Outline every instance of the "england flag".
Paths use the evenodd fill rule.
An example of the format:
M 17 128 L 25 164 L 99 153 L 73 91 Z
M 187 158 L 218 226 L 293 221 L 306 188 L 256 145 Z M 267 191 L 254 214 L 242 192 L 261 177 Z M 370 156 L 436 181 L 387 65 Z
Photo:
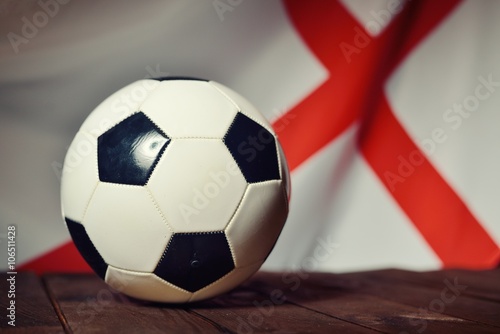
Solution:
M 262 268 L 268 270 L 305 270 L 341 272 L 393 267 L 420 270 L 447 268 L 494 268 L 500 261 L 500 108 L 500 3 L 495 1 L 363 0 L 309 1 L 222 0 L 153 2 L 123 2 L 116 0 L 91 4 L 75 0 L 40 0 L 36 2 L 5 1 L 0 7 L 0 247 L 7 248 L 7 226 L 16 225 L 19 268 L 40 271 L 89 271 L 71 240 L 60 213 L 60 178 L 65 152 L 83 120 L 104 98 L 131 82 L 143 78 L 173 75 L 200 77 L 218 81 L 247 97 L 271 121 L 286 154 L 292 177 L 290 216 L 271 255 Z M 7 269 L 6 251 L 0 251 L 0 268 Z

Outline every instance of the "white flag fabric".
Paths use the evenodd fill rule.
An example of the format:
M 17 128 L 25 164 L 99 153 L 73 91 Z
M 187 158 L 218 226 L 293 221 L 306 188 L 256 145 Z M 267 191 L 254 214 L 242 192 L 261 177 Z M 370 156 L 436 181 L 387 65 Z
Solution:
M 113 92 L 137 79 L 173 75 L 201 77 L 221 82 L 248 98 L 273 124 L 287 156 L 292 173 L 292 192 L 289 218 L 274 250 L 262 268 L 269 270 L 317 270 L 338 272 L 391 267 L 425 270 L 447 267 L 490 268 L 500 264 L 500 176 L 500 86 L 499 3 L 494 1 L 385 1 L 367 2 L 356 0 L 328 1 L 267 1 L 229 0 L 132 3 L 116 1 L 89 4 L 78 0 L 44 0 L 21 4 L 9 1 L 0 6 L 0 222 L 2 242 L 6 240 L 7 225 L 17 225 L 18 263 L 24 269 L 74 271 L 89 270 L 74 247 L 60 215 L 59 183 L 64 154 L 81 123 L 97 104 Z M 2 268 L 6 268 L 7 258 L 0 258 Z

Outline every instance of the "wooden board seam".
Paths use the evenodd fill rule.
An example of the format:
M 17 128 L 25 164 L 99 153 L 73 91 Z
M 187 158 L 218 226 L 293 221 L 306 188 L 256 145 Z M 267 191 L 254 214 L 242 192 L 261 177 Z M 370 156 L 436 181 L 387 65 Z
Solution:
M 66 334 L 73 334 L 73 332 L 70 327 L 68 322 L 55 297 L 52 292 L 48 286 L 45 275 L 41 277 L 41 283 L 47 295 L 62 326 Z

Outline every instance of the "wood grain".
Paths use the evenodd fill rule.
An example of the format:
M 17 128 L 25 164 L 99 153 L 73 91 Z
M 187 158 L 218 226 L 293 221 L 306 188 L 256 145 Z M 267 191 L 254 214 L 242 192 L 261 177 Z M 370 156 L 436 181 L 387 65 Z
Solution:
M 216 333 L 220 332 L 216 326 L 200 317 L 192 314 L 185 307 L 143 302 L 131 299 L 110 289 L 101 279 L 94 275 L 67 275 L 48 275 L 43 278 L 61 311 L 60 315 L 68 324 L 68 332 L 77 333 L 171 333 Z
M 430 273 L 417 276 L 421 278 L 417 282 L 402 278 L 401 271 L 379 271 L 377 272 L 366 272 L 359 280 L 361 285 L 358 290 L 387 299 L 426 310 L 441 314 L 481 323 L 497 327 L 500 333 L 500 303 L 466 294 L 467 290 L 472 289 L 479 282 L 464 279 L 464 275 L 459 272 L 445 271 L 438 275 Z M 343 274 L 344 278 L 360 276 L 354 274 Z M 494 291 L 494 284 L 492 284 L 487 291 Z M 419 311 L 423 314 L 428 311 Z M 500 281 L 496 285 L 498 289 Z M 426 275 L 427 279 L 421 277 Z
M 498 328 L 485 324 L 440 312 L 425 309 L 433 299 L 440 295 L 439 291 L 434 290 L 425 292 L 422 297 L 422 289 L 412 290 L 412 286 L 406 287 L 390 283 L 376 282 L 366 278 L 367 273 L 359 273 L 343 275 L 327 274 L 309 274 L 305 273 L 289 274 L 271 274 L 261 273 L 246 285 L 262 292 L 269 293 L 271 289 L 281 289 L 288 300 L 300 306 L 304 307 L 379 331 L 391 333 L 407 332 L 412 333 L 432 332 L 445 333 L 475 333 L 479 332 L 490 333 L 499 333 Z M 488 318 L 490 322 L 495 322 L 491 313 L 495 305 L 491 306 Z M 409 289 L 412 294 L 405 294 Z
M 461 292 L 465 295 L 481 299 L 489 300 L 496 303 L 500 301 L 500 270 L 488 270 L 480 271 L 457 269 L 453 269 L 416 273 L 411 271 L 394 269 L 383 270 L 371 272 L 367 272 L 368 276 L 375 274 L 381 277 L 389 277 L 392 279 L 397 279 L 412 283 L 420 287 L 442 288 L 443 283 L 446 279 L 452 281 L 456 279 L 460 285 L 466 285 L 466 289 Z
M 176 305 L 144 302 L 130 298 L 111 289 L 97 275 L 81 274 L 51 274 L 38 277 L 30 273 L 19 273 L 16 278 L 16 328 L 9 328 L 5 319 L 0 324 L 0 332 L 4 333 L 236 333 L 240 334 L 263 333 L 359 333 L 374 332 L 397 333 L 500 333 L 500 269 L 484 271 L 447 270 L 419 273 L 402 270 L 389 269 L 373 271 L 341 274 L 323 273 L 272 273 L 260 272 L 244 284 L 230 292 L 207 301 L 192 304 Z M 6 276 L 2 274 L 0 302 L 2 308 L 8 305 Z
M 277 290 L 273 290 L 268 295 L 246 288 L 239 288 L 229 293 L 193 307 L 192 311 L 223 326 L 227 330 L 238 333 L 280 333 L 284 332 L 303 333 L 327 333 L 334 329 L 339 332 L 352 333 L 373 333 L 374 331 L 360 325 L 312 310 L 287 302 L 285 296 Z
M 7 307 L 10 302 L 7 293 L 10 289 L 7 280 L 11 275 L 0 273 L 0 307 L 1 311 L 0 332 L 3 333 L 64 333 L 63 328 L 39 279 L 34 273 L 28 272 L 18 273 L 15 278 L 15 304 L 16 308 L 15 321 L 15 327 L 10 326 L 7 322 L 11 320 L 6 317 Z

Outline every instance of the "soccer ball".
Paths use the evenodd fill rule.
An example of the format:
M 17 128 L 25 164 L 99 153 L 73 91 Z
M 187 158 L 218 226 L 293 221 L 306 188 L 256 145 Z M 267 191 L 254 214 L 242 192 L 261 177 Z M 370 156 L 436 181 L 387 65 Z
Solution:
M 121 89 L 102 102 L 87 118 L 68 149 L 62 174 L 61 197 L 63 218 L 78 250 L 95 272 L 113 288 L 135 298 L 153 301 L 179 303 L 196 301 L 212 297 L 234 288 L 258 270 L 273 248 L 287 218 L 290 192 L 289 172 L 283 152 L 271 125 L 247 100 L 227 87 L 216 82 L 191 78 L 161 78 L 140 80 Z

